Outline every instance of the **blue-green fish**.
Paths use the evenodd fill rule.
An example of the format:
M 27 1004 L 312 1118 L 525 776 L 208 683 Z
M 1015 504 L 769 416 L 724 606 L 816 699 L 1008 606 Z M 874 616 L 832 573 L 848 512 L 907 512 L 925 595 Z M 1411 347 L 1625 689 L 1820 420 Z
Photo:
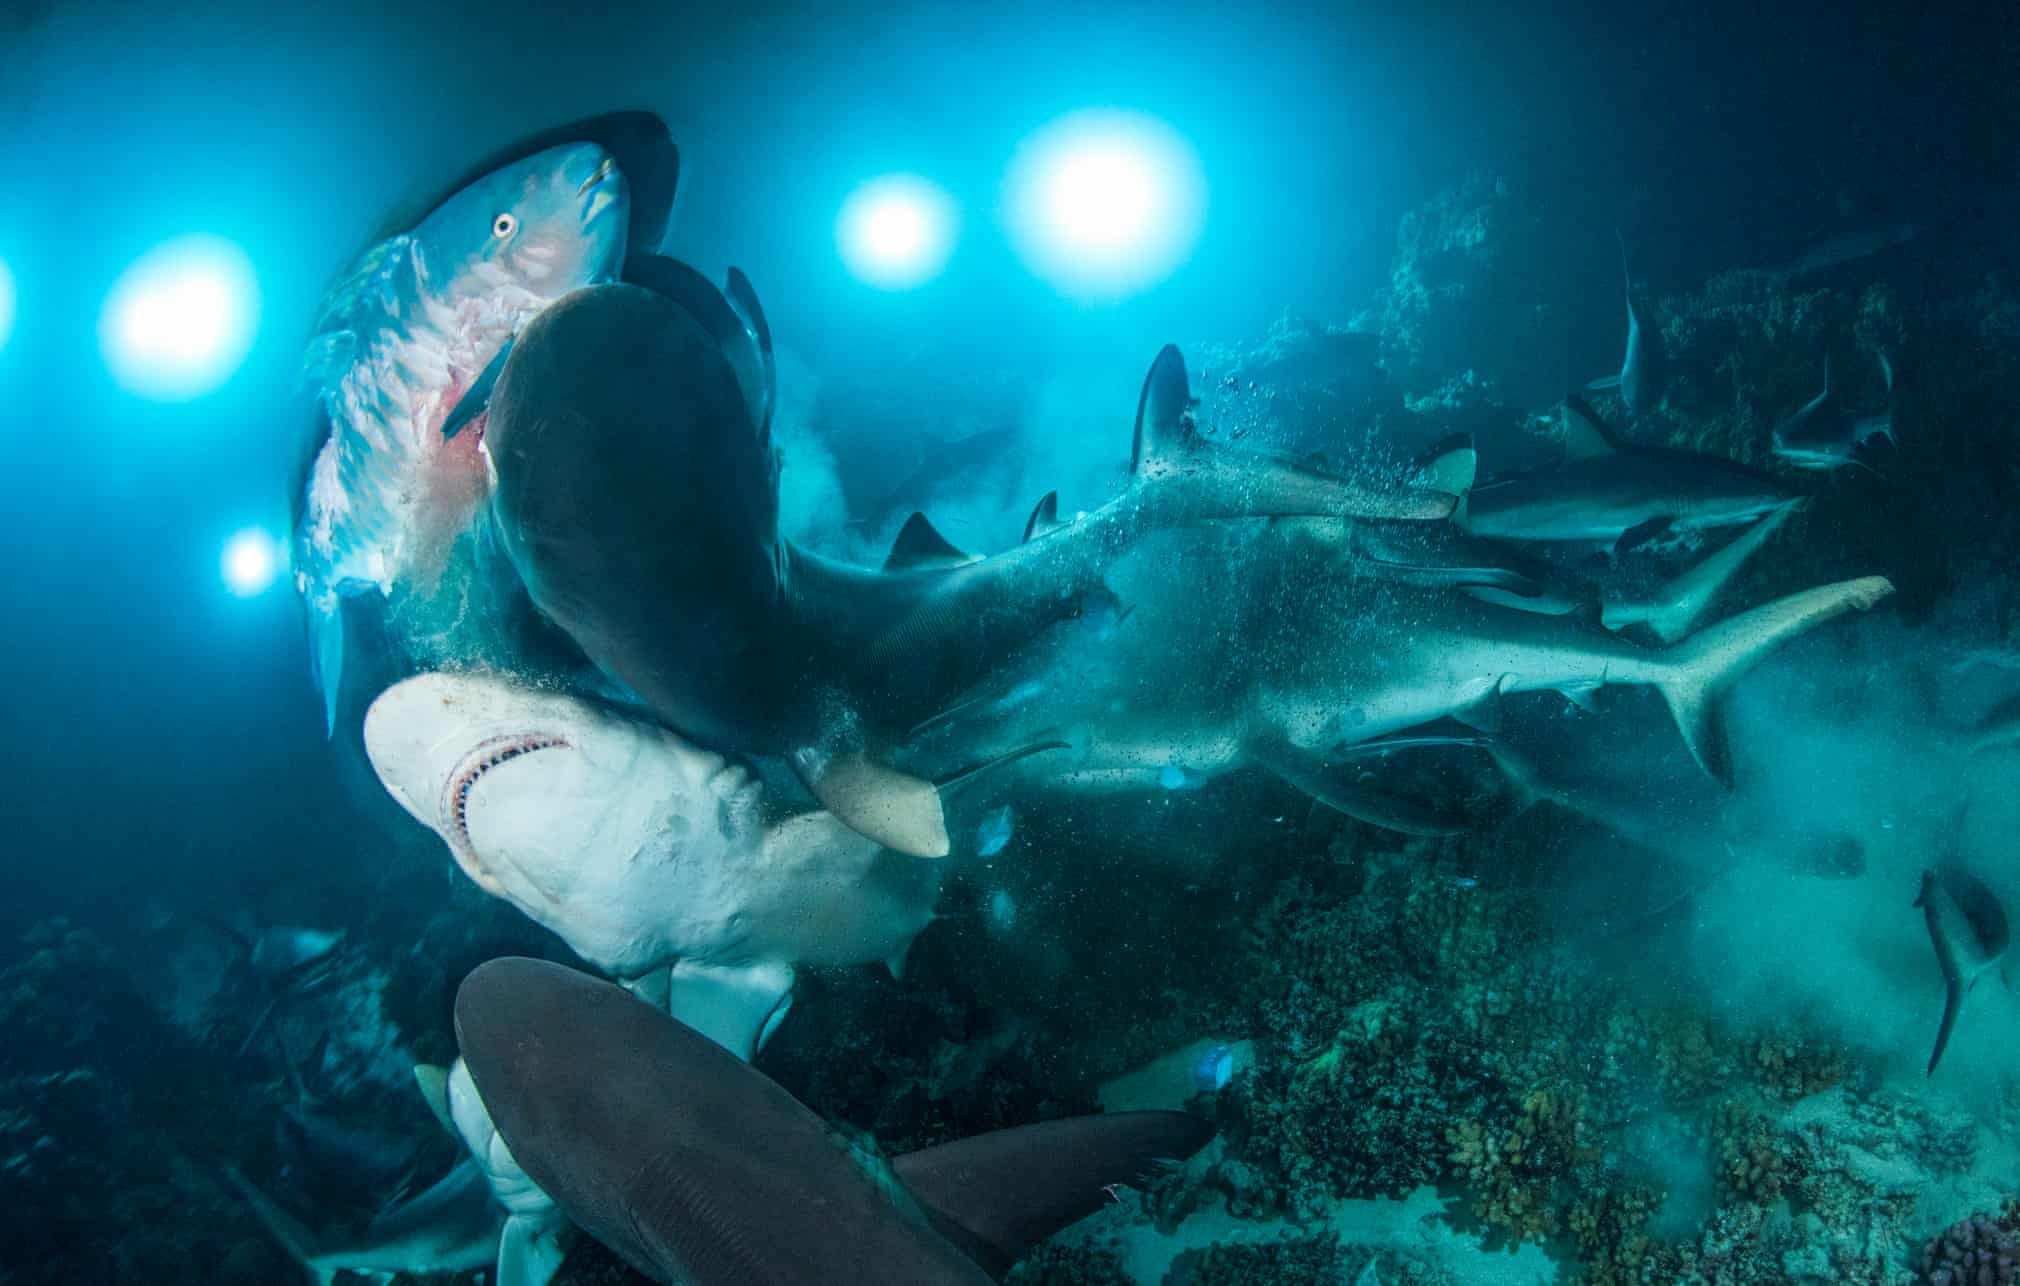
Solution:
M 517 330 L 548 304 L 578 288 L 618 278 L 641 212 L 656 243 L 671 196 L 672 146 L 655 119 L 629 113 L 548 135 L 462 186 L 414 225 L 366 250 L 326 295 L 306 364 L 328 429 L 300 491 L 293 555 L 298 588 L 307 602 L 316 673 L 333 730 L 344 658 L 342 599 L 367 592 L 432 591 L 456 541 L 477 519 L 491 489 L 480 444 L 489 388 Z M 641 137 L 640 118 L 657 127 L 658 148 L 640 149 L 651 211 L 634 212 L 634 179 L 607 138 L 611 121 Z

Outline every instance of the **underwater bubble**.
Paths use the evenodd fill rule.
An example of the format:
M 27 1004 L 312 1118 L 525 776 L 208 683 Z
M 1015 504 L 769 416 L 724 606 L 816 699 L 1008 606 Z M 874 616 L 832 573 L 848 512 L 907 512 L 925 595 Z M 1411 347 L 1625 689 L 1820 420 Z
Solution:
M 107 299 L 99 326 L 104 357 L 116 381 L 129 392 L 154 401 L 186 401 L 215 390 L 235 373 L 251 350 L 259 308 L 259 292 L 251 261 L 239 247 L 221 238 L 194 235 L 165 243 L 139 258 L 120 276 Z
M 939 274 L 951 256 L 958 219 L 954 202 L 945 190 L 920 176 L 903 174 L 880 177 L 860 186 L 845 200 L 837 224 L 838 247 L 845 264 L 858 279 L 883 290 L 914 289 Z

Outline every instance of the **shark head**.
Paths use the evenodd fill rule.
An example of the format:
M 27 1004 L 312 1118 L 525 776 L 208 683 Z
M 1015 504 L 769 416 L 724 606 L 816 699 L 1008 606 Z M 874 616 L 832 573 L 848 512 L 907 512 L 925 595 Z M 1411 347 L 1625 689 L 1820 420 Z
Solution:
M 366 749 L 380 780 L 407 811 L 442 838 L 459 866 L 483 889 L 506 900 L 562 937 L 578 954 L 618 976 L 631 976 L 696 947 L 697 926 L 725 924 L 717 904 L 721 879 L 737 855 L 761 844 L 760 785 L 746 768 L 610 707 L 476 673 L 410 677 L 386 691 L 370 706 L 363 729 Z

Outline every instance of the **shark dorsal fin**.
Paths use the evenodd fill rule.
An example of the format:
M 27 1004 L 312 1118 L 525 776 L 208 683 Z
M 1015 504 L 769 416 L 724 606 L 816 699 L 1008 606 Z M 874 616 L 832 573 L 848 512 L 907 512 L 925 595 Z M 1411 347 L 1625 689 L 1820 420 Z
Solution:
M 1057 491 L 1049 492 L 1038 501 L 1025 525 L 1022 539 L 1025 543 L 1049 533 L 1061 526 L 1058 515 L 1058 500 Z
M 1625 444 L 1607 427 L 1590 405 L 1581 398 L 1573 396 L 1565 399 L 1563 415 L 1563 431 L 1566 460 L 1580 460 L 1604 456 L 1621 450 Z
M 1175 345 L 1166 345 L 1153 361 L 1141 391 L 1132 446 L 1131 474 L 1141 476 L 1154 463 L 1171 456 L 1184 454 L 1196 438 L 1189 379 L 1182 354 Z
M 937 531 L 923 513 L 914 512 L 902 527 L 884 563 L 884 570 L 893 571 L 940 567 L 959 567 L 976 559 L 955 547 Z
M 692 266 L 665 255 L 636 255 L 626 262 L 622 281 L 657 293 L 678 305 L 713 340 L 733 374 L 754 432 L 769 433 L 769 331 L 756 329 L 764 325 L 761 314 L 749 319 L 738 307 L 755 308 L 755 296 L 735 301 Z M 749 283 L 733 270 L 730 290 L 741 280 L 746 291 Z
M 1418 458 L 1410 479 L 1412 485 L 1455 496 L 1463 496 L 1472 489 L 1476 482 L 1478 457 L 1471 434 L 1457 434 L 1436 443 Z
M 755 340 L 759 354 L 761 385 L 761 406 L 753 409 L 760 419 L 761 441 L 769 442 L 773 417 L 776 409 L 777 364 L 768 323 L 751 283 L 741 270 L 733 266 L 728 269 L 726 293 L 730 303 Z

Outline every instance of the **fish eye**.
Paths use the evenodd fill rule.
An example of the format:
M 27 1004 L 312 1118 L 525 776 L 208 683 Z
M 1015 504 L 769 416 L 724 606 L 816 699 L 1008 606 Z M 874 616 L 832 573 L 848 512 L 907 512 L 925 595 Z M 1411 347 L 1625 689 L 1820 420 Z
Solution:
M 518 227 L 518 220 L 511 212 L 502 212 L 495 217 L 493 225 L 493 233 L 496 238 L 502 240 L 508 238 L 514 234 Z

